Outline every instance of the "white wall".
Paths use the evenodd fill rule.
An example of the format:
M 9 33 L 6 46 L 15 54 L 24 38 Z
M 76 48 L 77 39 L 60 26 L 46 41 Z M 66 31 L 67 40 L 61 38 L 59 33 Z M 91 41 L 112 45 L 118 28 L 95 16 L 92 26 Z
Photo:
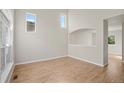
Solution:
M 109 54 L 113 54 L 122 55 L 122 31 L 120 30 L 115 30 L 113 31 L 109 31 L 108 33 L 108 37 L 110 35 L 114 35 L 115 37 L 115 45 L 108 45 L 108 50 Z
M 27 62 L 25 61 L 39 60 L 54 57 L 62 56 L 67 55 L 67 30 L 63 30 L 60 28 L 59 19 L 59 15 L 67 12 L 66 10 L 16 10 L 15 17 L 16 17 L 15 26 L 15 47 L 16 45 L 15 59 L 16 63 Z M 68 46 L 68 55 L 69 55 L 90 61 L 96 64 L 103 65 L 104 65 L 105 61 L 107 61 L 107 57 L 104 56 L 108 54 L 107 47 L 107 43 L 105 43 L 107 39 L 107 31 L 104 31 L 104 25 L 103 20 L 111 17 L 119 15 L 124 13 L 124 10 L 75 10 L 71 9 L 73 10 L 68 10 L 68 28 L 69 33 L 77 29 L 84 28 L 92 28 L 96 29 L 96 38 L 97 40 L 96 47 L 92 47 Z M 25 32 L 25 14 L 26 12 L 30 12 L 36 14 L 37 16 L 37 28 L 36 26 L 37 32 L 35 33 L 29 33 Z
M 15 49 L 15 61 L 16 63 L 20 63 L 32 61 L 46 59 L 56 57 L 63 56 L 67 55 L 67 30 L 65 29 L 61 29 L 60 27 L 60 23 L 59 16 L 62 14 L 66 14 L 67 12 L 67 10 L 42 10 L 44 9 L 40 10 L 36 9 L 38 10 L 16 10 L 15 13 Z M 27 13 L 27 12 L 36 14 L 37 18 L 36 23 L 36 32 L 31 33 L 26 32 L 25 17 L 25 13 Z
M 105 21 L 103 23 L 103 20 L 111 17 L 119 15 L 124 13 L 124 10 L 69 10 L 69 23 L 68 21 L 69 25 L 69 32 L 76 30 L 74 29 L 85 28 L 95 28 L 96 30 L 96 38 L 97 40 L 96 47 L 87 47 L 73 46 L 69 46 L 68 52 L 70 56 L 73 56 L 79 58 L 84 59 L 99 65 L 106 65 L 107 63 L 107 52 L 108 54 L 107 45 L 107 27 L 106 27 L 106 31 L 104 28 L 105 26 L 108 26 L 107 25 Z

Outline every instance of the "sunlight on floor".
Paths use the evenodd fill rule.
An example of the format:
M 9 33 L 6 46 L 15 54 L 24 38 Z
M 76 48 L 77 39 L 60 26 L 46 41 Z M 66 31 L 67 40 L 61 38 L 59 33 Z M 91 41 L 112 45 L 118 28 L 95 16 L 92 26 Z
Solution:
M 109 58 L 110 57 L 117 59 L 122 60 L 122 56 L 121 55 L 109 54 Z
M 122 56 L 115 55 L 115 59 L 116 58 L 121 60 L 122 58 Z

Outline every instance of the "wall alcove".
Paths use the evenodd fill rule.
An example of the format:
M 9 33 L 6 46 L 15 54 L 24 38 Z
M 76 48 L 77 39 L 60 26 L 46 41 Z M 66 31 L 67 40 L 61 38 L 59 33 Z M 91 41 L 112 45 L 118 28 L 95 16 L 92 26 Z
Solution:
M 69 45 L 78 46 L 96 46 L 96 29 L 90 28 L 80 28 L 82 29 L 78 29 L 73 31 L 69 33 Z

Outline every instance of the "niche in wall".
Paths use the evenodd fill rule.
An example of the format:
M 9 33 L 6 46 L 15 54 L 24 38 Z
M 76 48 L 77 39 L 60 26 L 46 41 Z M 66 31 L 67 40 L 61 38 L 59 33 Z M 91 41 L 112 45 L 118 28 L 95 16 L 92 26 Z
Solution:
M 69 34 L 69 44 L 72 45 L 86 46 L 96 46 L 96 30 L 95 29 L 87 28 L 83 29 L 85 28 L 83 28 L 75 30 L 70 33 Z

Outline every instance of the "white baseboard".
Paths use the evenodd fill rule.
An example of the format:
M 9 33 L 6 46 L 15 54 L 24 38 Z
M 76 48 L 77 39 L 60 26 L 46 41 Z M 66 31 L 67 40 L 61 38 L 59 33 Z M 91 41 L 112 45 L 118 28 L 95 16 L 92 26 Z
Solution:
M 76 59 L 87 62 L 93 64 L 104 67 L 104 65 L 95 63 L 95 62 L 90 61 L 82 58 L 76 57 L 70 55 L 66 55 L 64 56 L 52 57 L 53 58 L 42 59 L 29 61 L 17 63 L 16 62 L 15 67 L 16 65 L 27 64 L 37 62 L 47 61 L 59 58 L 66 57 L 71 57 L 75 59 Z
M 27 64 L 37 62 L 47 61 L 59 58 L 67 57 L 67 55 L 64 56 L 52 57 L 51 58 L 41 59 L 29 61 L 21 62 L 14 64 L 16 65 Z
M 67 56 L 78 60 L 84 61 L 95 65 L 97 65 L 103 67 L 104 67 L 104 65 L 93 62 L 86 59 L 81 58 L 72 56 L 70 55 Z

